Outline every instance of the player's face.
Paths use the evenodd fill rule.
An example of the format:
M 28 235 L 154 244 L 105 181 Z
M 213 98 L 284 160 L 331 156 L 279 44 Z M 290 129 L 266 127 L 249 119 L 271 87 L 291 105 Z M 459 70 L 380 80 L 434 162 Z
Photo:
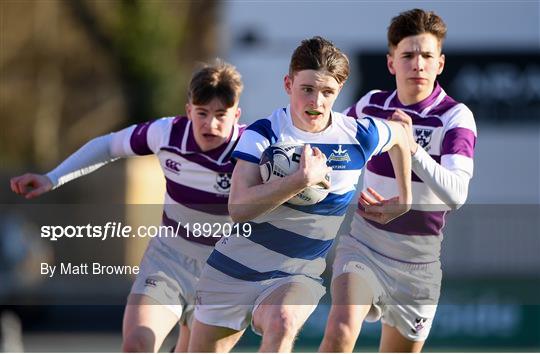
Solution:
M 436 37 L 428 32 L 423 34 L 406 37 L 400 41 L 396 47 L 387 56 L 387 65 L 390 73 L 396 76 L 396 81 L 398 97 L 403 104 L 408 105 L 416 103 L 426 98 L 432 93 L 436 77 L 443 72 L 445 58 L 440 52 L 440 44 Z
M 234 124 L 237 123 L 241 113 L 237 103 L 233 106 L 228 108 L 217 98 L 215 98 L 206 105 L 197 105 L 190 103 L 186 104 L 186 110 L 188 118 L 192 121 L 195 140 L 203 152 L 216 148 L 228 140 L 232 132 Z
M 333 105 L 342 87 L 333 77 L 322 71 L 310 70 L 303 70 L 294 74 L 292 79 L 288 74 L 285 78 L 285 89 L 290 98 L 291 115 L 294 125 L 299 129 L 310 132 L 319 132 L 325 129 L 328 125 L 330 121 L 330 113 Z

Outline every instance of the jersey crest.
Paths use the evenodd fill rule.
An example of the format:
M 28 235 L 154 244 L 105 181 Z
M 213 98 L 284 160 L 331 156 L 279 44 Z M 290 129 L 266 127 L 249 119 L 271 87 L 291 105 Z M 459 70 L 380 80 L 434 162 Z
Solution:
M 229 173 L 219 173 L 216 179 L 216 183 L 213 187 L 220 192 L 227 193 L 229 192 L 231 185 L 231 176 L 233 176 Z
M 350 157 L 346 150 L 342 150 L 342 145 L 339 145 L 338 150 L 332 150 L 332 154 L 328 157 L 328 162 L 334 161 L 341 162 L 345 162 L 347 163 L 351 161 Z
M 417 144 L 418 144 L 427 151 L 429 151 L 428 145 L 430 144 L 433 131 L 433 129 L 421 128 L 415 128 L 415 132 L 416 140 Z

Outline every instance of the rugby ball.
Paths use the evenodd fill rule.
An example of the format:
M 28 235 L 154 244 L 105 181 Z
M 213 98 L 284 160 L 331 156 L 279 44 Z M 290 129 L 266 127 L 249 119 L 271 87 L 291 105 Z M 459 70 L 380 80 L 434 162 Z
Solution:
M 270 146 L 264 150 L 259 163 L 260 170 L 263 183 L 267 183 L 274 180 L 287 176 L 293 173 L 298 169 L 301 155 L 303 150 L 304 144 L 285 142 L 279 142 Z M 286 202 L 296 205 L 313 205 L 323 200 L 328 195 L 329 190 L 320 184 L 308 187 Z M 330 175 L 326 175 L 326 179 L 330 182 Z

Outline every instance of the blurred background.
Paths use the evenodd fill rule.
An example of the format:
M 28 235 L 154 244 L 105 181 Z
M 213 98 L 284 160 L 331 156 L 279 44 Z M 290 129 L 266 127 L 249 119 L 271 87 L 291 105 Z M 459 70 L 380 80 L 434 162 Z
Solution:
M 187 83 L 198 62 L 219 56 L 237 66 L 246 86 L 241 101 L 244 124 L 266 116 L 275 108 L 288 103 L 282 84 L 292 51 L 302 39 L 319 34 L 331 40 L 351 57 L 352 74 L 334 107 L 341 111 L 371 89 L 392 89 L 395 83 L 386 68 L 386 30 L 392 16 L 415 6 L 438 12 L 449 27 L 444 49 L 448 60 L 439 81 L 452 97 L 467 104 L 475 115 L 479 135 L 475 155 L 475 175 L 470 185 L 468 204 L 448 218 L 442 251 L 444 277 L 441 304 L 425 351 L 540 351 L 540 144 L 540 1 L 381 1 L 274 1 L 48 0 L 22 1 L 4 0 L 0 2 L 0 166 L 0 307 L 1 349 L 8 351 L 119 351 L 123 305 L 132 279 L 101 277 L 90 280 L 55 278 L 54 283 L 39 274 L 39 262 L 88 261 L 99 259 L 110 263 L 137 264 L 147 242 L 48 242 L 39 238 L 39 225 L 61 223 L 84 224 L 91 214 L 94 221 L 123 220 L 130 225 L 159 223 L 163 188 L 159 168 L 153 157 L 118 161 L 34 201 L 24 201 L 9 191 L 9 178 L 28 171 L 45 173 L 90 139 L 141 121 L 184 113 Z M 326 296 L 297 341 L 297 351 L 315 351 L 321 339 L 328 310 Z M 360 352 L 377 350 L 379 325 L 366 325 L 356 347 Z M 248 333 L 236 350 L 253 351 L 258 346 L 258 337 Z

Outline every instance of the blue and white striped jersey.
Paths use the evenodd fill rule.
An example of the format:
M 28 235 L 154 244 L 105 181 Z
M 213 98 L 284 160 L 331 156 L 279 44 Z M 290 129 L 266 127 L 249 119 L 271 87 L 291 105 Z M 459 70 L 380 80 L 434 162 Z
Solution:
M 289 107 L 275 110 L 268 118 L 256 121 L 247 128 L 240 139 L 232 157 L 258 164 L 263 151 L 269 146 L 277 142 L 309 143 L 314 147 L 318 147 L 327 157 L 328 165 L 332 167 L 330 192 L 324 200 L 314 205 L 301 206 L 285 203 L 272 211 L 252 220 L 252 232 L 250 237 L 234 237 L 224 238 L 218 243 L 207 261 L 210 266 L 232 277 L 249 281 L 257 281 L 297 274 L 302 274 L 318 279 L 325 268 L 325 257 L 331 246 L 351 200 L 355 194 L 356 185 L 362 169 L 374 154 L 378 154 L 390 140 L 390 128 L 381 120 L 369 118 L 357 120 L 336 112 L 331 113 L 332 121 L 330 126 L 322 132 L 312 133 L 303 131 L 293 126 Z

